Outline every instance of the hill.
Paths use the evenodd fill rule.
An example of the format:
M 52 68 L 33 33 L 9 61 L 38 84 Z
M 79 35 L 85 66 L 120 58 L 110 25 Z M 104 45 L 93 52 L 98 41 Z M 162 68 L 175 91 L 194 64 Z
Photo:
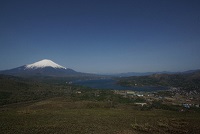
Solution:
M 197 71 L 193 71 L 185 73 L 171 74 L 156 74 L 145 76 L 136 76 L 120 78 L 118 82 L 118 84 L 125 86 L 165 86 L 174 87 L 178 87 L 182 89 L 190 91 L 191 90 L 196 90 L 200 91 L 200 70 L 195 70 Z
M 47 83 L 42 83 L 38 81 L 35 81 L 32 79 L 18 77 L 6 75 L 0 75 L 0 105 L 22 102 L 31 101 L 48 98 L 62 95 L 67 89 L 69 87 L 65 86 L 65 90 L 61 87 L 63 87 L 62 85 L 58 85 Z

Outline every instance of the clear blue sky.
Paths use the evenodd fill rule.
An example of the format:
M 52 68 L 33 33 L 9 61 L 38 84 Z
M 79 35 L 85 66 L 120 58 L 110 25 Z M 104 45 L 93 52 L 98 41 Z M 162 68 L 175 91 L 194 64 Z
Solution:
M 35 62 L 44 59 L 50 59 L 63 66 L 71 68 L 77 71 L 97 73 L 139 72 L 156 71 L 181 71 L 200 68 L 200 0 L 0 0 L 0 70 L 8 69 Z

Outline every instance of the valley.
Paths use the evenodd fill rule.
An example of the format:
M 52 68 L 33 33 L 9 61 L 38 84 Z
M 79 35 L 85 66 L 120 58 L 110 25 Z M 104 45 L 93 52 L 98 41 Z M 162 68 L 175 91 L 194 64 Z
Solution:
M 48 60 L 43 60 L 36 63 L 24 66 L 31 67 L 28 71 L 22 67 L 5 71 L 1 71 L 0 78 L 0 130 L 2 134 L 13 133 L 25 134 L 26 133 L 40 133 L 44 134 L 55 133 L 74 133 L 81 134 L 79 133 L 120 134 L 131 134 L 158 133 L 168 134 L 199 133 L 200 113 L 199 70 L 185 74 L 156 74 L 143 76 L 120 77 L 105 75 L 101 75 L 72 72 L 65 72 L 66 68 L 59 65 Z
M 199 101 L 199 94 L 190 94 L 183 90 L 173 89 L 161 91 L 153 91 L 149 92 L 145 91 L 122 90 L 104 89 L 95 89 L 85 86 L 75 85 L 61 81 L 58 83 L 58 78 L 56 83 L 50 82 L 49 80 L 53 81 L 55 78 L 49 77 L 48 81 L 29 78 L 24 78 L 5 75 L 1 75 L 0 80 L 0 129 L 2 134 L 13 133 L 20 134 L 27 133 L 41 133 L 45 134 L 54 133 L 90 133 L 125 134 L 163 133 L 166 134 L 199 133 L 200 129 L 199 125 L 200 121 L 200 108 L 195 106 Z M 190 99 L 190 102 L 186 102 L 189 104 L 195 102 L 194 105 L 184 105 L 185 103 L 180 101 Z M 176 96 L 176 100 L 172 98 Z

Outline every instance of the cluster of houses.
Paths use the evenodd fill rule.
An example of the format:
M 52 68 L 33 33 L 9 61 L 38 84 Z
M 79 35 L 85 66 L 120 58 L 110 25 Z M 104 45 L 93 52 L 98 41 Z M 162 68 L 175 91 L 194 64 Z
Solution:
M 114 93 L 117 94 L 121 95 L 125 97 L 134 97 L 135 96 L 141 97 L 145 96 L 141 93 L 133 91 L 127 90 L 114 90 Z
M 173 93 L 171 90 L 170 92 L 174 95 L 170 96 L 166 96 L 162 95 L 162 96 L 156 93 L 152 92 L 139 92 L 128 90 L 114 90 L 114 93 L 117 94 L 121 95 L 126 98 L 131 98 L 140 97 L 144 98 L 147 102 L 151 103 L 153 101 L 161 101 L 165 104 L 179 105 L 184 107 L 185 108 L 189 108 L 194 107 L 199 108 L 200 98 L 199 94 L 197 94 L 193 95 L 191 92 L 189 97 L 188 93 L 182 93 L 185 91 L 180 92 L 179 90 L 175 89 L 173 89 Z M 146 103 L 135 103 L 136 105 L 140 105 L 143 106 L 148 104 Z

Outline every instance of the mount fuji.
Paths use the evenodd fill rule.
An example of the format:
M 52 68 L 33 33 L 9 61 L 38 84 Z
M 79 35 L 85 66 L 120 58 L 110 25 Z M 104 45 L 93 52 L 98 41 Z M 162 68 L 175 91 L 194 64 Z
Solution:
M 17 76 L 50 76 L 63 77 L 67 76 L 82 75 L 86 75 L 86 73 L 77 72 L 72 69 L 68 68 L 66 68 L 50 60 L 46 59 L 39 61 L 31 64 L 25 65 L 12 69 L 8 70 L 0 71 L 0 74 L 12 75 Z

